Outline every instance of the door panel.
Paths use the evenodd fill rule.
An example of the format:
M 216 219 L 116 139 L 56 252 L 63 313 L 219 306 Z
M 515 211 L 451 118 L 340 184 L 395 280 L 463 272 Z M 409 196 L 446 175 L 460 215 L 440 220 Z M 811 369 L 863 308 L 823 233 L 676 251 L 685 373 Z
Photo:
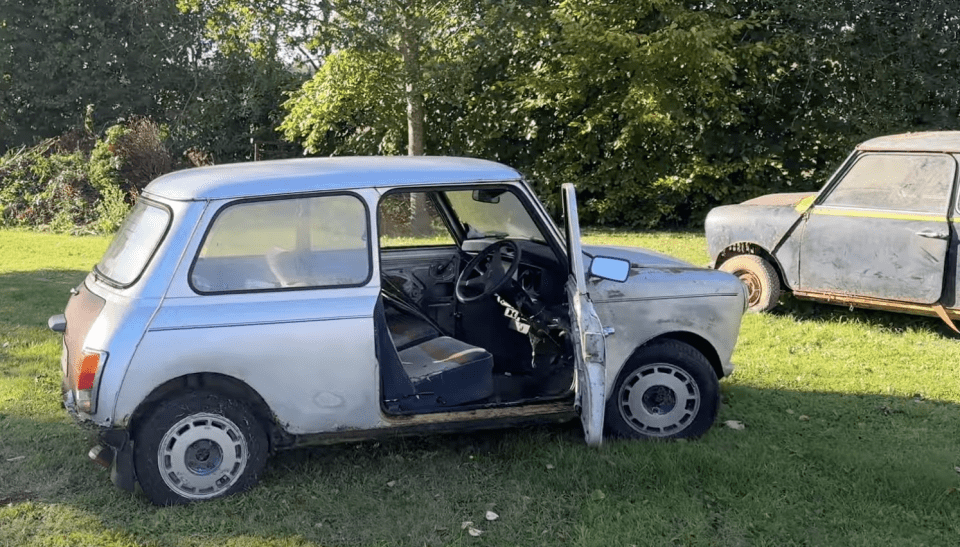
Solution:
M 913 220 L 848 216 L 838 216 L 836 210 L 815 210 L 806 221 L 801 248 L 801 289 L 805 291 L 838 293 L 927 304 L 936 303 L 941 297 L 949 232 L 946 219 Z
M 800 249 L 800 290 L 812 292 L 836 293 L 925 304 L 935 303 L 941 298 L 950 232 L 947 211 L 955 179 L 956 162 L 951 156 L 942 154 L 869 153 L 859 156 L 839 181 L 831 187 L 823 199 L 806 213 Z
M 457 306 L 454 289 L 460 266 L 460 258 L 457 249 L 452 247 L 435 247 L 429 248 L 391 249 L 381 251 L 381 270 L 383 287 L 398 290 L 407 296 L 409 302 L 415 305 L 437 323 L 446 333 L 455 333 L 455 313 Z
M 576 402 L 579 410 L 587 444 L 598 445 L 602 444 L 605 400 L 605 344 L 599 319 L 587 293 L 574 186 L 566 183 L 562 188 L 566 227 L 567 247 L 570 275 L 566 286 L 571 317 L 571 336 L 575 345 L 574 354 L 577 368 L 576 383 Z

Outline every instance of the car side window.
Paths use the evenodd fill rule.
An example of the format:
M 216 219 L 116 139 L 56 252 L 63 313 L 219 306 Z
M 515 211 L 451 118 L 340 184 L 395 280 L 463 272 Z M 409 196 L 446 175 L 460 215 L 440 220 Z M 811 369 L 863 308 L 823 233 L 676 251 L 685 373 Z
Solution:
M 856 207 L 936 214 L 946 214 L 955 176 L 956 164 L 952 157 L 940 154 L 892 154 L 872 154 L 861 156 L 822 203 L 827 206 Z
M 335 195 L 242 202 L 227 206 L 219 212 L 207 234 L 190 274 L 191 285 L 200 293 L 214 293 L 279 289 L 354 286 L 366 284 L 372 273 L 369 245 L 367 209 L 363 201 L 354 195 Z
M 441 218 L 433 202 L 425 192 L 400 192 L 388 194 L 381 199 L 378 210 L 380 246 L 384 248 L 454 245 L 454 240 Z

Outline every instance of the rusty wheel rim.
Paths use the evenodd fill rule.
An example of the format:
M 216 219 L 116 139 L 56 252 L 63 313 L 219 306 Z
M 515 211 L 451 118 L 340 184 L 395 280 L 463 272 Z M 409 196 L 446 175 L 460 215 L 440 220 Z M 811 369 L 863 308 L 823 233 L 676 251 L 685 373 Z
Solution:
M 753 272 L 745 270 L 740 270 L 734 273 L 748 289 L 748 305 L 752 308 L 759 304 L 762 291 L 762 285 L 758 276 Z

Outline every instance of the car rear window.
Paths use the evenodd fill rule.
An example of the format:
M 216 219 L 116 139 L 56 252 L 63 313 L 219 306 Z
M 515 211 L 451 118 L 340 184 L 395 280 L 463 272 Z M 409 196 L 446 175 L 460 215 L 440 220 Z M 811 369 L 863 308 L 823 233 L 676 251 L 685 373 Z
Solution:
M 99 264 L 94 268 L 97 273 L 111 283 L 123 287 L 129 286 L 137 281 L 163 239 L 169 226 L 171 215 L 168 210 L 155 203 L 142 199 L 137 203 L 120 228 Z

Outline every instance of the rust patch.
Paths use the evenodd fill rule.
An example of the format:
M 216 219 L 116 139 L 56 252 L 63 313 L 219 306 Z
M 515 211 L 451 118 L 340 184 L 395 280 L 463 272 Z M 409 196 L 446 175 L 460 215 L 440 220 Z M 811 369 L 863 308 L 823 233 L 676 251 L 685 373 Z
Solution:
M 958 334 L 960 334 L 960 332 L 949 316 L 946 310 L 942 305 L 939 304 L 934 306 L 934 308 L 938 315 L 952 330 Z
M 501 408 L 478 409 L 467 411 L 423 414 L 407 416 L 390 416 L 387 420 L 387 426 L 373 429 L 340 431 L 300 435 L 293 436 L 291 443 L 283 448 L 291 448 L 297 446 L 322 445 L 416 435 L 439 433 L 451 433 L 489 429 L 500 429 L 515 426 L 539 423 L 560 423 L 577 418 L 571 399 L 559 402 Z
M 741 205 L 770 206 L 794 206 L 802 200 L 817 194 L 816 192 L 804 192 L 802 193 L 790 193 L 770 194 L 761 196 L 742 202 Z
M 405 416 L 391 416 L 389 421 L 394 424 L 401 425 L 415 425 L 445 423 L 491 419 L 505 419 L 517 417 L 528 417 L 547 416 L 555 414 L 562 414 L 570 411 L 571 406 L 570 402 L 564 402 L 533 405 L 525 405 L 501 408 L 492 408 L 478 409 L 467 411 L 420 414 Z
M 867 297 L 828 293 L 816 293 L 800 291 L 793 291 L 794 297 L 831 304 L 848 305 L 859 308 L 907 313 L 911 314 L 941 318 L 951 329 L 960 334 L 952 319 L 960 319 L 960 310 L 954 309 L 946 309 L 940 303 L 931 305 L 879 299 Z

